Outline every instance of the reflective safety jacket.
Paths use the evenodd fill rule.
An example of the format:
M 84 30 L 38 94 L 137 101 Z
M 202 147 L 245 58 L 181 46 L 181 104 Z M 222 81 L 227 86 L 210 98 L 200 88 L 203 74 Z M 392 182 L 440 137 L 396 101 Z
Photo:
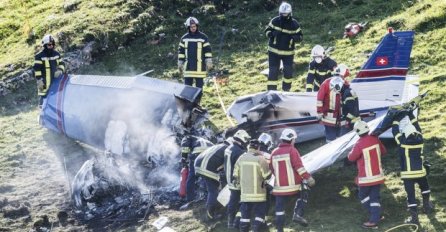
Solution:
M 346 120 L 346 126 L 350 128 L 352 128 L 354 123 L 359 120 L 359 103 L 358 98 L 354 90 L 351 89 L 349 85 L 344 85 L 344 87 L 342 91 L 341 92 L 342 96 L 341 101 L 342 99 L 342 118 Z
M 239 144 L 239 143 L 235 141 L 225 150 L 224 161 L 224 168 L 225 174 L 229 189 L 236 190 L 240 190 L 239 186 L 234 185 L 233 181 L 234 181 L 233 175 L 234 167 L 236 162 L 242 154 L 246 152 L 246 149 Z
M 219 170 L 223 170 L 224 164 L 224 156 L 225 150 L 228 146 L 228 144 L 224 143 L 222 144 L 218 144 L 208 148 L 199 155 L 196 159 L 194 165 L 196 174 L 199 174 L 215 180 L 219 182 Z
M 53 78 L 59 78 L 54 75 L 57 69 L 64 71 L 65 69 L 64 63 L 61 61 L 61 57 L 59 53 L 52 49 L 43 49 L 42 51 L 35 55 L 33 70 L 34 70 L 35 78 L 38 80 L 42 79 L 44 83 L 44 87 L 43 90 L 38 90 L 38 96 L 46 96 L 49 88 L 51 84 Z
M 377 136 L 369 135 L 365 135 L 358 140 L 351 151 L 348 155 L 348 159 L 353 162 L 356 162 L 358 171 L 358 174 L 355 181 L 358 186 L 370 186 L 384 183 L 385 177 L 382 168 L 381 160 L 381 156 L 383 156 L 387 153 L 386 149 Z
M 279 16 L 277 16 L 270 21 L 265 31 L 266 34 L 269 38 L 269 44 L 268 51 L 275 53 L 279 55 L 294 55 L 295 43 L 302 41 L 302 33 L 298 22 L 290 16 L 286 18 Z
M 317 113 L 322 116 L 321 120 L 321 124 L 331 126 L 339 126 L 341 121 L 341 95 L 330 89 L 330 83 L 331 77 L 322 83 L 321 87 L 318 92 L 317 97 Z
M 392 132 L 397 143 L 399 147 L 398 152 L 400 157 L 401 177 L 403 179 L 411 179 L 418 178 L 426 176 L 426 171 L 423 165 L 424 158 L 423 154 L 424 142 L 419 124 L 416 117 L 413 116 L 413 114 L 408 114 L 412 124 L 414 125 L 418 132 L 416 135 L 412 134 L 407 138 L 400 133 L 399 126 L 400 121 L 393 121 Z
M 258 151 L 254 150 L 250 150 L 243 154 L 237 161 L 235 165 L 233 175 L 236 183 L 240 184 L 241 196 L 241 202 L 265 202 L 267 193 L 265 184 L 266 180 L 270 177 L 271 173 L 269 169 L 268 165 L 262 154 Z
M 297 149 L 292 144 L 288 143 L 280 143 L 278 147 L 274 150 L 271 155 L 271 159 L 270 168 L 275 177 L 274 185 L 272 194 L 281 196 L 284 195 L 292 195 L 297 193 L 301 188 L 302 180 L 310 177 L 310 174 L 306 170 L 303 165 L 300 155 Z
M 188 159 L 191 155 L 194 158 L 209 147 L 213 146 L 213 143 L 203 138 L 201 138 L 196 136 L 188 135 L 187 135 L 182 139 L 181 144 L 181 150 L 182 156 L 184 159 Z
M 198 78 L 202 78 L 206 77 L 206 68 L 205 59 L 212 58 L 211 46 L 206 35 L 197 30 L 197 32 L 193 33 L 189 32 L 182 36 L 179 44 L 178 55 L 178 60 L 184 62 L 184 77 Z
M 306 86 L 306 91 L 309 92 L 316 92 L 320 89 L 320 85 L 327 79 L 331 77 L 332 77 L 332 73 L 337 64 L 334 60 L 328 57 L 327 57 L 323 59 L 321 63 L 318 63 L 314 60 L 310 62 L 307 75 Z

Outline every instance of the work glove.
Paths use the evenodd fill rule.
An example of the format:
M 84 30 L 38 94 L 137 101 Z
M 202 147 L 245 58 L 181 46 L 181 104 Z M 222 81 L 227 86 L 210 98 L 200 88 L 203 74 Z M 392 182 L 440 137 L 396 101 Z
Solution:
M 315 179 L 311 176 L 308 178 L 303 180 L 303 183 L 309 185 L 307 186 L 311 187 L 315 186 L 316 182 L 315 184 Z
M 206 58 L 205 61 L 207 70 L 211 70 L 213 67 L 212 58 Z
M 184 65 L 184 61 L 180 60 L 178 60 L 178 68 L 180 73 L 183 73 Z
M 44 89 L 45 85 L 42 79 L 38 79 L 37 82 L 37 86 L 38 90 L 42 91 Z
M 187 167 L 188 165 L 188 163 L 186 158 L 182 157 L 180 161 L 182 167 Z
M 55 79 L 56 78 L 59 78 L 63 73 L 64 72 L 60 69 L 57 69 L 54 74 Z

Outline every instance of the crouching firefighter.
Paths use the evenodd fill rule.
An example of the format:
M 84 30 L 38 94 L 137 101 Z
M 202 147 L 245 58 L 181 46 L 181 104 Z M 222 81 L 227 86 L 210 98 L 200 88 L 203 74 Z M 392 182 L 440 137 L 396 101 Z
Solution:
M 59 78 L 65 71 L 64 62 L 61 61 L 61 57 L 59 53 L 55 49 L 56 44 L 53 36 L 49 35 L 45 35 L 42 40 L 43 50 L 36 54 L 33 68 L 36 80 L 37 80 L 38 94 L 40 96 L 39 103 L 39 107 L 42 107 L 43 102 L 47 95 L 49 89 L 54 78 Z
M 180 41 L 178 51 L 178 67 L 179 71 L 183 74 L 184 78 L 184 84 L 192 86 L 195 79 L 195 86 L 199 88 L 203 88 L 204 79 L 206 76 L 206 71 L 212 69 L 213 66 L 212 61 L 212 55 L 211 46 L 208 39 L 207 35 L 199 31 L 198 27 L 199 23 L 195 17 L 189 17 L 184 24 L 187 28 L 189 32 L 183 35 Z
M 196 195 L 195 191 L 196 185 L 196 179 L 194 164 L 196 157 L 205 150 L 213 145 L 213 143 L 203 138 L 191 135 L 186 135 L 181 142 L 181 152 L 182 154 L 181 163 L 183 167 L 188 167 L 189 171 L 186 183 L 186 202 L 190 202 L 194 200 Z
M 403 111 L 396 115 L 392 124 L 392 132 L 396 142 L 399 147 L 398 151 L 400 159 L 401 171 L 401 179 L 403 180 L 404 186 L 407 196 L 408 209 L 411 216 L 405 221 L 408 223 L 419 224 L 416 198 L 415 195 L 415 184 L 416 182 L 419 186 L 423 200 L 423 210 L 427 213 L 433 212 L 434 206 L 430 200 L 430 189 L 427 178 L 427 171 L 423 164 L 424 159 L 423 152 L 424 142 L 420 127 L 416 117 L 414 116 L 413 111 Z M 411 122 L 402 129 L 402 133 L 400 133 L 400 123 L 402 119 L 406 117 L 407 114 Z
M 295 44 L 302 41 L 302 33 L 299 24 L 296 19 L 292 18 L 292 9 L 290 3 L 283 2 L 279 8 L 279 15 L 270 21 L 265 31 L 267 37 L 269 38 L 268 51 L 269 72 L 268 79 L 267 90 L 277 90 L 280 62 L 283 62 L 283 69 L 284 77 L 282 81 L 282 87 L 283 91 L 290 91 L 292 82 L 293 72 L 293 64 Z
M 366 122 L 359 120 L 354 125 L 354 130 L 360 138 L 356 143 L 351 151 L 348 155 L 348 160 L 357 163 L 358 174 L 355 180 L 356 183 L 359 187 L 359 198 L 361 203 L 369 214 L 369 220 L 361 225 L 364 228 L 376 228 L 381 217 L 380 190 L 381 184 L 383 184 L 385 179 L 380 158 L 387 153 L 386 149 L 380 141 L 378 137 L 374 135 L 369 135 L 369 128 Z
M 208 220 L 212 220 L 216 219 L 216 212 L 218 205 L 217 199 L 220 182 L 220 171 L 223 171 L 224 167 L 224 156 L 226 148 L 229 146 L 229 142 L 225 141 L 224 143 L 215 145 L 209 148 L 204 151 L 196 158 L 195 163 L 195 170 L 196 174 L 201 175 L 205 183 L 207 192 L 206 211 L 206 215 Z
M 230 191 L 230 198 L 229 202 L 227 206 L 227 212 L 228 222 L 227 227 L 230 229 L 239 227 L 240 219 L 241 215 L 239 211 L 240 195 L 240 186 L 234 185 L 234 176 L 233 178 L 234 167 L 236 162 L 242 154 L 246 152 L 248 143 L 250 138 L 249 134 L 244 130 L 238 130 L 234 135 L 232 144 L 225 150 L 224 163 L 224 169 L 228 186 Z
M 266 207 L 266 181 L 270 178 L 271 174 L 267 162 L 259 150 L 259 144 L 258 140 L 251 140 L 250 142 L 248 151 L 241 156 L 237 161 L 234 168 L 234 184 L 240 186 L 241 192 L 241 204 L 240 209 L 241 213 L 240 226 L 240 232 L 248 232 L 251 224 L 252 224 L 252 231 L 256 232 L 262 230 L 266 227 L 265 221 Z M 252 210 L 254 213 L 254 222 L 251 223 L 251 216 Z
M 294 208 L 293 221 L 298 223 L 303 226 L 308 226 L 307 220 L 303 218 L 304 213 L 304 209 L 307 203 L 309 193 L 306 188 L 304 192 L 301 188 L 301 184 L 307 188 L 307 186 L 311 187 L 315 185 L 315 181 L 312 177 L 306 170 L 301 160 L 299 152 L 294 146 L 297 135 L 294 130 L 288 128 L 283 130 L 280 138 L 282 142 L 279 145 L 272 153 L 271 158 L 270 168 L 275 177 L 274 185 L 272 194 L 275 196 L 276 202 L 275 208 L 276 220 L 276 228 L 278 232 L 283 232 L 283 229 L 285 221 L 285 206 L 289 197 L 297 194 L 298 198 Z

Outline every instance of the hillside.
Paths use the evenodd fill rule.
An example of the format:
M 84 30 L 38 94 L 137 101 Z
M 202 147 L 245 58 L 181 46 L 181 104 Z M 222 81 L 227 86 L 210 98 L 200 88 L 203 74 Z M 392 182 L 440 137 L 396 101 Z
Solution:
M 7 79 L 29 68 L 33 62 L 33 56 L 44 33 L 51 33 L 57 37 L 59 42 L 58 49 L 67 52 L 80 49 L 89 42 L 95 41 L 93 64 L 74 71 L 78 73 L 124 75 L 135 74 L 154 69 L 153 76 L 174 81 L 181 81 L 176 66 L 176 51 L 179 39 L 185 32 L 182 23 L 188 15 L 195 15 L 200 21 L 202 30 L 209 36 L 213 49 L 214 58 L 220 55 L 220 67 L 229 70 L 229 84 L 221 87 L 221 96 L 227 107 L 237 96 L 266 90 L 266 78 L 259 72 L 265 68 L 262 64 L 267 60 L 266 41 L 263 30 L 271 18 L 277 15 L 278 0 L 224 1 L 227 4 L 213 5 L 222 1 L 150 0 L 93 0 L 89 1 L 71 0 L 37 1 L 0 0 L 0 79 Z M 443 99 L 446 93 L 446 1 L 430 0 L 401 1 L 397 0 L 332 0 L 314 1 L 289 1 L 293 6 L 293 14 L 300 21 L 305 41 L 297 47 L 295 58 L 295 80 L 292 90 L 302 92 L 311 48 L 316 44 L 336 47 L 330 56 L 340 63 L 345 63 L 350 66 L 354 76 L 389 26 L 397 30 L 415 30 L 416 34 L 409 73 L 420 76 L 420 91 L 430 91 L 421 108 L 420 120 L 426 141 L 424 154 L 433 163 L 430 181 L 436 214 L 427 216 L 421 213 L 420 218 L 423 229 L 430 231 L 446 231 L 446 186 L 443 182 L 446 172 L 446 118 L 443 114 L 446 103 Z M 13 93 L 0 98 L 0 231 L 14 231 L 29 230 L 40 215 L 48 215 L 51 221 L 57 221 L 57 214 L 62 210 L 69 211 L 69 205 L 67 179 L 76 172 L 79 166 L 68 166 L 65 174 L 63 163 L 85 159 L 95 152 L 68 139 L 62 138 L 38 127 L 36 120 L 38 114 L 35 84 L 30 82 Z M 353 188 L 354 168 L 346 168 L 337 165 L 316 175 L 317 186 L 312 190 L 307 215 L 311 224 L 305 231 L 358 231 L 364 217 Z M 389 155 L 384 159 L 387 181 L 382 190 L 385 220 L 380 227 L 382 231 L 400 224 L 407 215 L 404 189 L 398 174 L 398 165 L 394 143 L 388 141 Z M 160 214 L 171 218 L 170 226 L 178 231 L 205 231 L 211 226 L 199 220 L 201 207 L 187 211 L 161 210 Z M 221 129 L 229 127 L 212 86 L 207 86 L 201 104 L 208 109 L 213 120 Z M 353 39 L 342 39 L 343 27 L 349 22 L 359 22 L 368 21 L 367 30 Z M 66 227 L 55 224 L 54 231 L 86 230 L 85 225 L 75 220 Z M 125 226 L 121 230 L 147 230 L 155 218 L 150 218 L 147 222 Z M 19 208 L 23 205 L 29 210 L 29 215 L 18 210 L 17 217 L 5 217 L 5 209 Z M 304 154 L 321 145 L 321 140 L 301 145 L 300 152 Z M 166 34 L 159 44 L 152 44 L 156 34 Z M 288 219 L 287 229 L 303 230 Z M 215 231 L 225 231 L 224 222 L 215 226 Z M 223 31 L 225 36 L 219 53 L 219 44 Z

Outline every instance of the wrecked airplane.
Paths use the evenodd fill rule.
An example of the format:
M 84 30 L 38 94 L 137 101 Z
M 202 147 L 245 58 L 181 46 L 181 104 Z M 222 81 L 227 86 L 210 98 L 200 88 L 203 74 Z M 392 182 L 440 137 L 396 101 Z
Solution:
M 361 118 L 368 121 L 386 114 L 389 107 L 401 104 L 410 100 L 418 95 L 418 85 L 415 81 L 417 77 L 407 75 L 410 59 L 410 55 L 414 38 L 414 31 L 397 31 L 389 30 L 353 80 L 349 83 L 358 96 Z M 316 109 L 316 92 L 310 93 L 297 93 L 289 92 L 269 91 L 240 97 L 236 99 L 228 109 L 228 114 L 236 120 L 240 127 L 253 128 L 259 133 L 266 132 L 270 133 L 277 139 L 283 129 L 291 127 L 295 129 L 298 134 L 297 143 L 324 137 L 324 127 L 318 123 Z M 390 132 L 381 135 L 385 137 L 391 137 Z

